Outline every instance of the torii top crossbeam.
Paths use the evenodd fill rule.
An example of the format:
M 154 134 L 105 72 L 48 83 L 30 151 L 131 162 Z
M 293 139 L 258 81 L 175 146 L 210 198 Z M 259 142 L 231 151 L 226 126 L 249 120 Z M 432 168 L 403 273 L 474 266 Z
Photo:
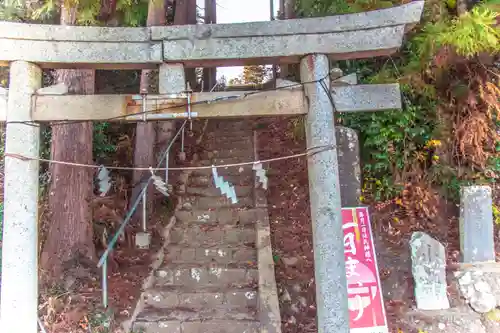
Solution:
M 397 7 L 361 13 L 335 16 L 280 21 L 225 24 L 170 26 L 159 26 L 143 28 L 101 27 L 85 27 L 46 25 L 0 22 L 0 65 L 7 65 L 10 61 L 22 60 L 31 62 L 46 68 L 82 68 L 109 69 L 154 68 L 163 62 L 181 63 L 186 67 L 201 67 L 280 63 L 298 63 L 302 56 L 313 53 L 325 54 L 334 59 L 348 59 L 361 58 L 391 54 L 400 46 L 407 26 L 415 24 L 420 20 L 424 2 L 417 1 Z

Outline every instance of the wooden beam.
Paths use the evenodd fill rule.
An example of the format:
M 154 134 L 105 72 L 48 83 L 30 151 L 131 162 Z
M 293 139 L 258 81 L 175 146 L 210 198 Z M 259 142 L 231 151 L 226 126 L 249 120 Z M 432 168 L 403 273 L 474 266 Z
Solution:
M 307 113 L 307 107 L 302 88 L 294 85 L 294 88 L 266 91 L 235 91 L 192 94 L 192 117 L 197 118 L 213 118 L 217 117 L 228 118 L 236 117 L 295 116 Z M 118 118 L 114 121 L 143 121 L 142 109 L 142 97 L 138 95 L 33 95 L 34 106 L 33 121 L 92 120 L 106 120 L 110 118 Z M 335 106 L 336 112 L 350 112 L 381 111 L 395 109 L 401 109 L 401 92 L 398 84 L 378 84 L 373 85 L 358 85 L 332 86 L 332 95 Z M 187 112 L 187 96 L 157 95 L 147 95 L 146 111 L 157 110 L 148 114 L 147 120 L 166 120 L 176 118 L 186 118 Z M 7 90 L 0 90 L 0 121 L 6 121 L 7 99 Z M 208 104 L 204 101 L 214 101 Z
M 294 90 L 290 89 L 255 93 L 243 98 L 244 95 L 253 92 L 235 92 L 199 93 L 192 93 L 192 112 L 193 118 L 236 117 L 269 116 L 285 116 L 306 114 L 306 107 L 301 89 Z M 76 95 L 54 96 L 44 95 L 42 96 L 34 96 L 35 110 L 33 116 L 34 121 L 87 120 L 106 120 L 110 118 L 121 117 L 115 120 L 139 121 L 143 120 L 143 115 L 133 115 L 142 112 L 142 101 L 139 96 L 134 97 L 130 95 Z M 156 112 L 148 114 L 147 120 L 166 120 L 176 118 L 186 118 L 187 102 L 186 98 L 171 98 L 167 95 L 148 95 L 146 110 L 159 110 Z M 227 98 L 231 96 L 238 96 L 242 98 L 213 102 L 209 104 L 200 102 L 212 100 L 216 98 Z

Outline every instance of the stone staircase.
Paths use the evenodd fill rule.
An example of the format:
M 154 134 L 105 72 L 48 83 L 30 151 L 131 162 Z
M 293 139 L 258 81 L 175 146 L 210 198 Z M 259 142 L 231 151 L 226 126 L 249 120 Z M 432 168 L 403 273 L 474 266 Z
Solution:
M 155 271 L 149 285 L 143 293 L 142 306 L 134 321 L 133 332 L 159 333 L 233 333 L 280 332 L 280 320 L 269 234 L 267 210 L 264 206 L 254 207 L 255 196 L 258 191 L 254 187 L 254 177 L 251 166 L 218 169 L 218 173 L 234 185 L 239 203 L 231 204 L 214 185 L 211 168 L 192 171 L 188 179 L 182 209 L 175 211 L 175 223 L 171 229 L 162 264 Z M 194 165 L 205 166 L 236 163 L 254 160 L 253 132 L 250 126 L 242 122 L 219 121 L 208 126 L 199 161 Z

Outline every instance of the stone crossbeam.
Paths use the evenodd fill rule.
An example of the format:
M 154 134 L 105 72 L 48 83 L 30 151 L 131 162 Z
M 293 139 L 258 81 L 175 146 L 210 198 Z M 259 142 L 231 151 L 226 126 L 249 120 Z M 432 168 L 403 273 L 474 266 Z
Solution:
M 295 116 L 308 113 L 303 90 L 300 86 L 295 88 L 260 92 L 226 92 L 192 93 L 192 114 L 194 118 L 213 118 L 217 117 L 228 118 L 236 117 Z M 143 111 L 141 95 L 134 95 L 40 95 L 34 94 L 33 99 L 34 110 L 32 117 L 33 121 L 86 120 L 104 120 L 128 115 L 127 119 L 121 118 L 115 120 L 139 121 L 143 120 L 143 115 L 135 115 Z M 383 111 L 401 108 L 401 96 L 398 84 L 376 84 L 372 85 L 332 86 L 332 95 L 337 112 Z M 187 117 L 187 98 L 174 98 L 170 95 L 148 95 L 146 99 L 146 111 L 157 110 L 148 114 L 147 120 L 164 120 Z M 6 121 L 6 91 L 3 96 L 0 90 L 0 121 Z M 199 103 L 203 101 L 226 98 L 233 97 L 233 99 L 215 101 L 210 103 Z
M 266 22 L 259 22 L 228 24 L 196 25 L 139 28 L 93 27 L 67 27 L 5 22 L 0 22 L 0 64 L 5 65 L 12 61 L 21 60 L 32 62 L 47 68 L 92 68 L 99 69 L 154 68 L 164 62 L 182 63 L 186 67 L 202 66 L 207 67 L 251 64 L 298 63 L 303 56 L 313 53 L 325 54 L 334 59 L 348 59 L 388 55 L 400 47 L 406 28 L 418 22 L 423 9 L 423 0 L 396 7 L 361 13 L 326 17 Z
M 371 84 L 369 85 L 332 86 L 332 95 L 337 113 L 338 112 L 353 112 L 376 111 L 383 111 L 402 108 L 401 95 L 399 84 Z

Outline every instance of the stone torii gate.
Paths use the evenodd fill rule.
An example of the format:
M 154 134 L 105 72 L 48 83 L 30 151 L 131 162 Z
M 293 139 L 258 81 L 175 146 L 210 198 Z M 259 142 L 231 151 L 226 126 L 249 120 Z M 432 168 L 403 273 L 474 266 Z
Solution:
M 0 121 L 7 121 L 6 153 L 39 157 L 39 128 L 21 122 L 45 122 L 61 120 L 104 120 L 121 116 L 130 121 L 154 121 L 187 118 L 184 67 L 209 67 L 256 64 L 300 63 L 303 86 L 248 95 L 243 92 L 193 93 L 191 98 L 193 105 L 190 115 L 195 118 L 241 117 L 252 116 L 306 115 L 307 147 L 336 146 L 334 111 L 343 112 L 373 111 L 400 108 L 399 85 L 356 85 L 330 86 L 330 60 L 350 59 L 389 55 L 401 46 L 405 31 L 420 20 L 424 1 L 417 1 L 402 6 L 363 13 L 307 19 L 248 23 L 135 28 L 75 27 L 0 22 L 0 65 L 10 65 L 10 90 L 0 92 Z M 5 214 L 2 263 L 2 287 L 0 317 L 0 332 L 37 333 L 37 262 L 38 180 L 39 162 L 35 160 L 22 160 L 6 156 L 5 161 Z M 308 163 L 317 295 L 318 325 L 319 333 L 348 333 L 349 326 L 338 167 L 336 150 L 332 149 L 308 157 Z M 41 68 L 145 69 L 160 68 L 160 95 L 147 95 L 146 108 L 159 111 L 145 115 L 133 115 L 144 109 L 142 96 L 120 95 L 52 95 L 41 92 Z M 196 103 L 235 94 L 247 95 L 242 98 L 225 100 L 215 103 Z M 331 97 L 325 87 L 333 91 Z

